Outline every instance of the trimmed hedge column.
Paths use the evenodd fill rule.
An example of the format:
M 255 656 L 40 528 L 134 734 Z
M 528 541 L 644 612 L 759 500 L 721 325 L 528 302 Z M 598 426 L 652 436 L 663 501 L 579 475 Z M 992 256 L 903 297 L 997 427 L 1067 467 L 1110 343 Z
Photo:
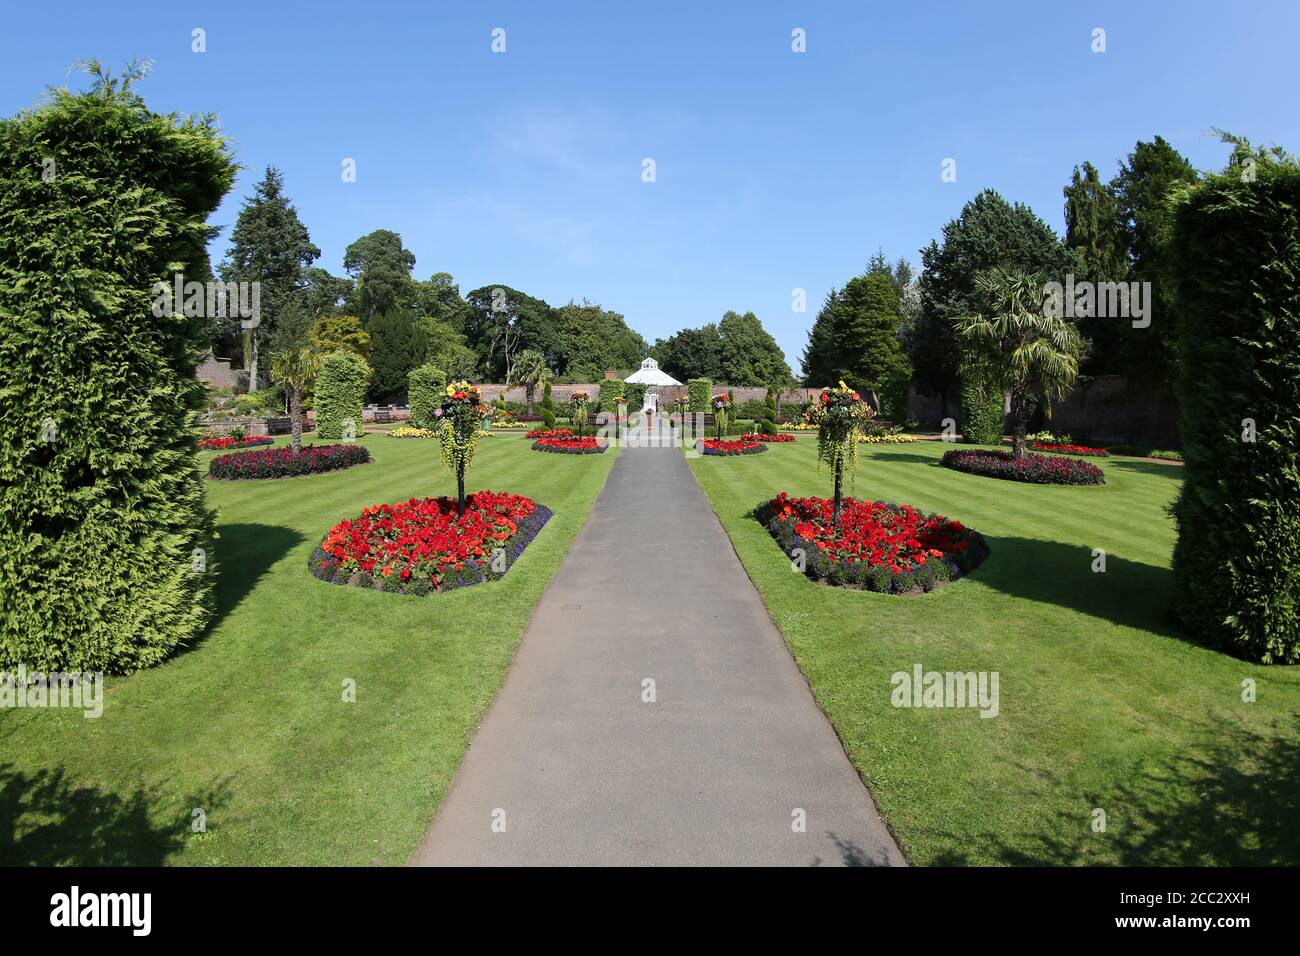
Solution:
M 1005 400 L 1000 391 L 986 388 L 981 382 L 968 380 L 962 382 L 961 395 L 961 419 L 959 424 L 963 442 L 971 444 L 998 445 L 1002 442 Z
M 444 371 L 432 365 L 422 365 L 411 370 L 408 376 L 408 398 L 412 425 L 420 428 L 431 429 L 436 426 L 434 411 L 441 406 L 446 399 L 447 376 Z
M 1184 453 L 1183 485 L 1172 510 L 1179 532 L 1173 556 L 1176 614 L 1195 637 L 1261 663 L 1300 662 L 1300 255 L 1300 168 L 1294 159 L 1250 151 L 1240 142 L 1235 164 L 1184 193 L 1176 210 L 1169 250 L 1175 281 L 1177 316 L 1154 315 L 1153 322 L 1177 321 Z
M 194 377 L 205 319 L 175 314 L 183 305 L 163 302 L 152 286 L 174 286 L 173 263 L 185 263 L 185 282 L 206 277 L 207 218 L 233 183 L 235 167 L 221 135 L 207 123 L 151 113 L 132 91 L 102 83 L 86 94 L 56 91 L 48 104 L 0 123 L 0 509 L 0 670 L 126 673 L 155 664 L 200 633 L 211 617 L 214 578 L 213 517 L 207 508 L 193 425 L 203 392 Z
M 713 384 L 711 379 L 706 378 L 688 379 L 688 394 L 691 413 L 712 413 L 712 394 Z
M 324 439 L 354 439 L 360 436 L 362 429 L 362 413 L 364 398 L 370 375 L 370 369 L 366 362 L 351 351 L 336 350 L 324 356 L 316 384 L 315 402 L 317 437 Z M 345 435 L 351 422 L 351 435 Z

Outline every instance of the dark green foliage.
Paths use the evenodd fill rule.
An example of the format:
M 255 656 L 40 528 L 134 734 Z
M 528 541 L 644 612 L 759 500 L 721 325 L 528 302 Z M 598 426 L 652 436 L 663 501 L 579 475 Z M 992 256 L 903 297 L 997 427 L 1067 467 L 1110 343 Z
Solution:
M 1076 257 L 1075 271 L 1076 279 L 1098 283 L 1127 281 L 1130 272 L 1128 237 L 1121 219 L 1118 202 L 1114 189 L 1101 181 L 1097 169 L 1086 161 L 1081 169 L 1075 166 L 1070 184 L 1064 187 L 1066 232 L 1064 242 Z M 1112 317 L 1081 317 L 1079 321 L 1080 333 L 1088 342 L 1088 357 L 1086 367 L 1091 374 L 1115 374 L 1121 371 L 1121 351 L 1126 338 L 1134 333 L 1131 326 Z M 1146 329 L 1136 333 L 1139 337 L 1146 336 Z
M 776 421 L 776 390 L 769 387 L 764 404 L 764 413 L 759 424 L 759 428 L 762 433 L 768 435 L 776 435 L 779 431 Z
M 355 281 L 351 309 L 368 324 L 376 316 L 393 310 L 407 303 L 413 296 L 411 273 L 416 261 L 414 254 L 404 248 L 399 233 L 381 229 L 360 238 L 347 247 L 344 258 L 344 268 Z
M 362 410 L 370 369 L 362 359 L 353 352 L 339 350 L 324 355 L 315 388 L 316 432 L 318 437 L 324 439 L 342 439 L 351 422 L 351 438 L 359 437 L 362 430 Z
M 1181 328 L 1177 346 L 1181 362 L 1178 389 L 1183 404 L 1184 483 L 1172 510 L 1179 531 L 1173 561 L 1177 615 L 1196 637 L 1262 663 L 1300 663 L 1300 388 L 1300 167 L 1294 158 L 1252 149 L 1236 140 L 1234 163 L 1186 191 L 1176 208 L 1169 251 Z M 1247 418 L 1254 422 L 1254 442 L 1247 439 Z
M 99 73 L 98 86 L 83 95 L 56 90 L 48 104 L 0 123 L 0 495 L 0 668 L 124 673 L 152 665 L 197 636 L 211 616 L 215 562 L 212 515 L 205 506 L 202 473 L 194 445 L 193 416 L 203 394 L 192 372 L 208 334 L 204 319 L 152 314 L 154 282 L 171 282 L 174 267 L 196 276 L 207 272 L 208 219 L 232 184 L 236 166 L 211 120 L 152 114 L 126 84 Z
M 896 425 L 903 424 L 908 418 L 910 382 L 910 375 L 900 373 L 887 378 L 881 391 L 880 396 L 881 406 L 880 417 Z
M 586 301 L 579 303 L 571 302 L 554 312 L 559 336 L 559 351 L 554 360 L 557 371 L 571 380 L 599 381 L 605 371 L 636 368 L 649 352 L 649 346 L 641 335 L 628 327 L 622 315 Z
M 597 399 L 599 404 L 598 410 L 604 412 L 616 412 L 619 404 L 625 401 L 627 384 L 620 380 L 601 381 L 598 397 L 592 397 Z
M 426 354 L 426 341 L 412 314 L 403 310 L 396 310 L 376 315 L 366 327 L 371 339 L 369 363 L 373 371 L 369 389 L 371 400 L 380 404 L 401 403 L 405 396 L 408 376 L 411 370 L 424 362 Z
M 561 338 L 556 310 L 545 302 L 503 284 L 492 284 L 467 293 L 464 332 L 468 345 L 478 356 L 481 373 L 486 381 L 504 382 L 508 356 L 529 348 L 542 352 L 551 368 L 560 369 Z M 494 290 L 500 290 L 500 295 L 494 296 Z
M 757 386 L 792 380 L 792 374 L 781 349 L 753 312 L 741 314 L 730 311 L 724 315 L 718 327 L 721 344 L 720 362 L 721 368 L 720 379 L 733 386 Z
M 909 374 L 910 366 L 898 334 L 899 319 L 897 294 L 891 281 L 883 275 L 872 274 L 850 280 L 838 296 L 832 310 L 832 331 L 837 356 L 842 363 L 835 378 L 841 378 L 854 388 L 873 397 L 872 406 L 878 410 L 880 393 L 888 381 Z
M 422 365 L 409 372 L 407 393 L 411 414 L 411 424 L 417 427 L 431 429 L 435 424 L 434 411 L 442 405 L 446 397 L 447 376 L 444 371 L 431 365 Z
M 808 343 L 801 357 L 802 382 L 806 387 L 822 388 L 833 385 L 838 375 L 839 363 L 833 336 L 833 316 L 839 290 L 832 289 L 818 313 L 809 332 Z
M 969 379 L 961 385 L 961 417 L 958 423 L 964 442 L 972 444 L 993 445 L 1001 444 L 1004 422 L 1005 398 L 999 390 L 988 387 L 976 380 Z
M 709 378 L 698 378 L 687 381 L 691 413 L 711 413 L 711 403 L 713 383 Z
M 1074 256 L 1063 245 L 1049 226 L 1022 203 L 1010 204 L 996 192 L 987 188 L 964 206 L 960 217 L 944 226 L 942 243 L 931 242 L 922 252 L 923 269 L 919 282 L 921 309 L 907 343 L 916 385 L 926 395 L 945 395 L 956 386 L 961 354 L 953 323 L 956 318 L 979 311 L 975 293 L 975 276 L 995 266 L 1016 267 L 1031 272 L 1041 272 L 1060 281 L 1073 268 Z
M 698 329 L 683 329 L 666 339 L 657 342 L 653 353 L 663 371 L 680 381 L 685 382 L 692 378 L 720 379 L 722 375 L 721 353 L 722 343 L 717 324 L 710 323 Z

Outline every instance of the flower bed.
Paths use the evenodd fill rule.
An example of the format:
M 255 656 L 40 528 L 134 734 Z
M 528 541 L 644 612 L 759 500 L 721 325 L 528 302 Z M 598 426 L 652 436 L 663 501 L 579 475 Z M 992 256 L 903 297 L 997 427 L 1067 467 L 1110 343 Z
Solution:
M 571 429 L 560 428 L 556 429 L 535 429 L 528 431 L 524 437 L 534 440 L 543 439 L 552 439 L 573 438 L 575 433 Z
M 940 464 L 958 471 L 995 478 L 1033 483 L 1072 485 L 1104 485 L 1104 473 L 1097 466 L 1085 461 L 1072 458 L 1030 454 L 1017 460 L 1010 451 L 987 450 L 953 450 L 944 454 Z
M 833 521 L 833 500 L 825 498 L 791 498 L 784 492 L 756 507 L 754 514 L 788 555 L 798 559 L 802 550 L 803 570 L 811 578 L 831 584 L 893 594 L 926 592 L 943 583 L 955 580 L 978 566 L 989 554 L 988 546 L 981 534 L 939 514 L 926 515 L 911 506 L 844 498 L 839 524 Z
M 1029 447 L 1035 451 L 1082 457 L 1092 457 L 1105 458 L 1109 457 L 1109 452 L 1105 449 L 1091 447 L 1072 444 L 1064 444 L 1040 442 L 1030 442 Z
M 859 435 L 858 440 L 861 443 L 874 444 L 910 444 L 915 443 L 919 440 L 915 435 L 901 434 Z
M 459 515 L 454 497 L 413 499 L 393 505 L 376 505 L 364 509 L 359 517 L 338 523 L 328 531 L 307 562 L 311 574 L 327 582 L 421 596 L 501 578 L 551 517 L 552 511 L 526 497 L 487 490 L 467 495 L 465 514 Z
M 792 435 L 784 435 L 780 434 L 772 435 L 758 433 L 746 434 L 741 436 L 741 441 L 756 441 L 768 443 L 786 443 L 795 442 L 796 438 Z
M 608 448 L 608 444 L 590 436 L 580 438 L 569 436 L 558 436 L 539 438 L 532 446 L 533 450 L 553 453 L 576 454 L 595 454 L 604 453 Z
M 267 436 L 249 436 L 241 439 L 226 436 L 205 439 L 195 442 L 198 448 L 204 450 L 220 450 L 236 448 L 244 448 L 274 444 L 274 438 Z
M 783 431 L 818 431 L 818 426 L 814 424 L 802 422 L 796 423 L 781 423 L 779 427 Z
M 370 451 L 357 445 L 338 445 L 320 446 L 308 445 L 297 455 L 291 447 L 230 453 L 213 459 L 209 467 L 209 476 L 218 479 L 268 479 L 288 477 L 332 471 L 371 461 Z
M 408 426 L 402 426 L 388 431 L 388 437 L 397 438 L 432 439 L 437 437 L 435 430 Z
M 705 439 L 698 439 L 695 444 L 695 449 L 704 455 L 715 456 L 728 456 L 754 454 L 766 451 L 768 447 L 760 441 L 749 440 Z

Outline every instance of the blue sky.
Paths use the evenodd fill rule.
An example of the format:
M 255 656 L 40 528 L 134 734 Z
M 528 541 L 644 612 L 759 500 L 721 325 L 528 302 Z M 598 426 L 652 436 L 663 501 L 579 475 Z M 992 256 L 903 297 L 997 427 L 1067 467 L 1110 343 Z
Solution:
M 339 274 L 346 244 L 378 227 L 396 230 L 417 257 L 416 277 L 450 271 L 464 290 L 504 282 L 557 305 L 584 297 L 622 313 L 649 340 L 718 319 L 726 309 L 755 310 L 796 367 L 813 314 L 826 291 L 858 273 L 876 248 L 919 264 L 919 252 L 981 187 L 1027 203 L 1059 231 L 1063 228 L 1061 190 L 1075 164 L 1091 159 L 1108 177 L 1137 140 L 1162 134 L 1201 168 L 1221 167 L 1227 151 L 1206 132 L 1214 126 L 1300 151 L 1300 112 L 1295 106 L 1300 5 L 1294 2 L 925 2 L 683 3 L 385 2 L 225 3 L 10 4 L 0 45 L 0 88 L 6 115 L 33 104 L 47 85 L 62 85 L 70 62 L 93 55 L 116 66 L 137 53 L 157 61 L 140 91 L 157 111 L 217 112 L 246 169 L 212 222 L 228 226 L 266 164 L 277 165 L 328 269 Z M 808 313 L 791 311 L 793 288 L 807 289 Z M 191 30 L 206 30 L 207 53 L 191 52 Z M 1092 29 L 1106 29 L 1106 53 L 1092 53 Z M 941 162 L 956 159 L 957 182 L 941 182 Z M 790 50 L 794 28 L 806 30 L 807 53 Z M 356 159 L 357 182 L 341 181 L 343 159 Z M 656 160 L 656 182 L 642 183 L 642 159 Z M 491 31 L 505 29 L 506 52 L 491 52 Z

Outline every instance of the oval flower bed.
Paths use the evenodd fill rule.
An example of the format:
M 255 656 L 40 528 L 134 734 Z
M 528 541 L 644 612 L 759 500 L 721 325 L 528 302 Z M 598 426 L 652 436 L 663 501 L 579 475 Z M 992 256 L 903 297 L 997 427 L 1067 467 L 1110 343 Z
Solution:
M 579 438 L 570 436 L 559 436 L 543 437 L 534 442 L 532 448 L 537 451 L 568 454 L 595 454 L 604 453 L 608 448 L 608 444 L 590 436 Z
M 540 439 L 563 438 L 569 438 L 574 437 L 575 433 L 570 429 L 565 428 L 549 429 L 542 428 L 540 429 L 533 429 L 527 432 L 524 437 L 534 440 Z
M 989 547 L 981 534 L 939 514 L 926 515 L 911 506 L 844 498 L 840 522 L 834 523 L 832 498 L 790 498 L 784 491 L 775 498 L 760 504 L 753 513 L 788 555 L 796 557 L 795 549 L 802 549 L 805 575 L 835 585 L 893 594 L 927 592 L 974 569 L 989 555 Z
M 786 443 L 795 442 L 796 438 L 792 435 L 788 434 L 782 434 L 770 435 L 758 433 L 746 434 L 741 436 L 741 441 L 756 441 L 768 443 Z
M 945 453 L 940 463 L 944 466 L 959 471 L 987 477 L 1042 484 L 1081 485 L 1104 485 L 1104 472 L 1089 462 L 1071 458 L 1031 454 L 1017 460 L 1010 451 L 988 450 L 954 450 Z
M 267 436 L 249 436 L 242 439 L 238 439 L 227 436 L 199 440 L 196 445 L 199 449 L 208 450 L 216 450 L 260 446 L 274 444 L 274 438 Z
M 1028 447 L 1035 451 L 1082 457 L 1090 457 L 1106 458 L 1111 455 L 1106 449 L 1096 448 L 1072 444 L 1063 444 L 1040 442 L 1030 442 Z
M 695 448 L 702 454 L 708 456 L 729 456 L 754 454 L 767 451 L 767 445 L 759 441 L 745 439 L 737 440 L 701 439 L 696 441 Z
M 213 459 L 209 468 L 209 476 L 218 479 L 271 479 L 327 472 L 371 461 L 370 452 L 365 447 L 354 445 L 309 446 L 296 455 L 291 447 L 230 453 Z
M 524 496 L 486 490 L 467 495 L 465 514 L 458 514 L 455 497 L 415 499 L 392 505 L 376 505 L 364 509 L 359 517 L 338 523 L 328 531 L 307 562 L 311 574 L 330 583 L 422 596 L 500 578 L 510 568 L 553 514 L 549 509 Z

